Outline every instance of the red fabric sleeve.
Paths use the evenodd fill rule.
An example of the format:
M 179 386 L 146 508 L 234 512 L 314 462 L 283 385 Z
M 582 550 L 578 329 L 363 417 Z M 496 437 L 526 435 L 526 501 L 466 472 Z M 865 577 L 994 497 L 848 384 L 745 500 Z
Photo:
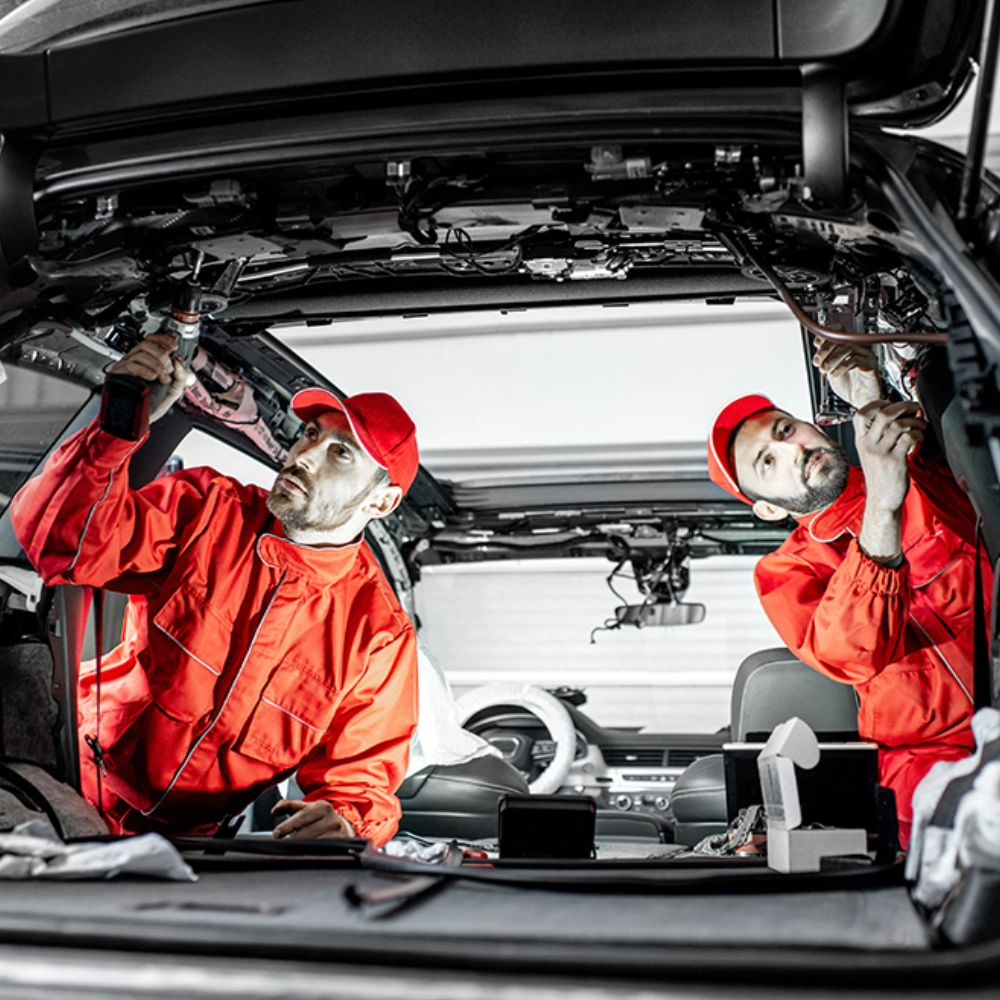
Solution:
M 370 654 L 362 676 L 338 708 L 334 726 L 327 738 L 300 766 L 296 778 L 308 801 L 326 800 L 353 825 L 358 836 L 367 837 L 380 846 L 393 837 L 402 811 L 394 793 L 405 777 L 411 741 L 417 725 L 417 642 L 412 628 L 407 628 L 400 636 Z
M 897 569 L 887 568 L 864 555 L 856 539 L 851 541 L 842 564 L 829 576 L 823 576 L 804 555 L 778 551 L 760 559 L 754 577 L 765 613 L 789 649 L 806 663 L 837 681 L 855 684 L 868 681 L 888 665 L 901 658 L 909 605 L 909 570 L 906 561 Z
M 18 491 L 11 503 L 12 524 L 22 547 L 47 585 L 67 583 L 104 587 L 125 574 L 152 574 L 165 567 L 177 543 L 180 527 L 194 519 L 204 503 L 207 485 L 216 475 L 207 469 L 156 480 L 139 492 L 128 488 L 128 460 L 143 442 L 128 442 L 101 431 L 95 422 L 68 438 L 48 459 L 41 472 Z

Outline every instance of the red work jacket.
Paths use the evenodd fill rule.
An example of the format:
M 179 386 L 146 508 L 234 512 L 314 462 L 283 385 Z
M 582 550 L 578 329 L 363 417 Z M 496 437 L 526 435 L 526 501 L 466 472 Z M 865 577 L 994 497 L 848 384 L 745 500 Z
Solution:
M 865 557 L 858 544 L 865 503 L 865 483 L 861 469 L 852 469 L 844 492 L 829 508 L 804 518 L 777 551 L 762 558 L 756 568 L 756 584 L 765 612 L 787 646 L 804 662 L 837 681 L 852 684 L 859 695 L 859 735 L 879 745 L 881 782 L 895 789 L 900 820 L 909 823 L 912 791 L 936 760 L 964 758 L 974 746 L 969 723 L 973 712 L 973 616 L 976 514 L 943 460 L 924 458 L 918 449 L 910 459 L 911 485 L 902 510 L 903 565 L 892 570 Z M 992 573 L 984 555 L 984 592 L 991 595 Z
M 102 805 L 118 831 L 210 832 L 225 816 L 239 812 L 266 788 L 295 772 L 308 801 L 327 800 L 364 836 L 382 844 L 394 834 L 401 809 L 393 793 L 404 778 L 417 712 L 415 631 L 366 543 L 338 548 L 313 548 L 292 543 L 266 508 L 266 492 L 201 468 L 162 478 L 137 491 L 128 489 L 127 462 L 138 445 L 112 437 L 93 424 L 69 438 L 12 501 L 13 524 L 27 555 L 48 584 L 76 583 L 130 594 L 122 644 L 102 659 L 100 741 L 107 753 Z M 80 684 L 80 735 L 97 735 L 93 665 Z M 96 805 L 95 768 L 81 741 L 84 792 Z

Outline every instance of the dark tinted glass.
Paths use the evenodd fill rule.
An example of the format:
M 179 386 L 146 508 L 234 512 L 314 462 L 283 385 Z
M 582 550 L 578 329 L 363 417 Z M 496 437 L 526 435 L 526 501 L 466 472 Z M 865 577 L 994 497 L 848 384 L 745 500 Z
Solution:
M 2 369 L 7 378 L 0 383 L 0 513 L 6 508 L 15 492 L 27 479 L 62 431 L 89 397 L 87 390 L 41 371 L 5 364 Z

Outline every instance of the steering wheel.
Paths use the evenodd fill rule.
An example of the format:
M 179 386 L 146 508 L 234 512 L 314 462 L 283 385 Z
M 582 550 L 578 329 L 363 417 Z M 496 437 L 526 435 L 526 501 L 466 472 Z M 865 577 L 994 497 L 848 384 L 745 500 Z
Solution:
M 498 682 L 474 689 L 457 700 L 459 720 L 463 726 L 475 715 L 490 707 L 515 706 L 526 709 L 543 723 L 555 745 L 555 752 L 551 761 L 538 777 L 529 783 L 529 792 L 536 794 L 553 794 L 565 783 L 574 760 L 576 747 L 576 731 L 571 717 L 563 702 L 537 686 L 513 682 Z

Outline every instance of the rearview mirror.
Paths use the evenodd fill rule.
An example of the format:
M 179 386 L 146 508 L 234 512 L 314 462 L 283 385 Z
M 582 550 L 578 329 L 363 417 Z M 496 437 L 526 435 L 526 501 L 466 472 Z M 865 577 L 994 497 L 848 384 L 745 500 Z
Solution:
M 705 617 L 706 611 L 705 605 L 697 603 L 659 603 L 651 604 L 618 606 L 615 610 L 615 615 L 619 624 L 629 624 L 641 627 L 652 626 L 676 626 L 702 623 Z

